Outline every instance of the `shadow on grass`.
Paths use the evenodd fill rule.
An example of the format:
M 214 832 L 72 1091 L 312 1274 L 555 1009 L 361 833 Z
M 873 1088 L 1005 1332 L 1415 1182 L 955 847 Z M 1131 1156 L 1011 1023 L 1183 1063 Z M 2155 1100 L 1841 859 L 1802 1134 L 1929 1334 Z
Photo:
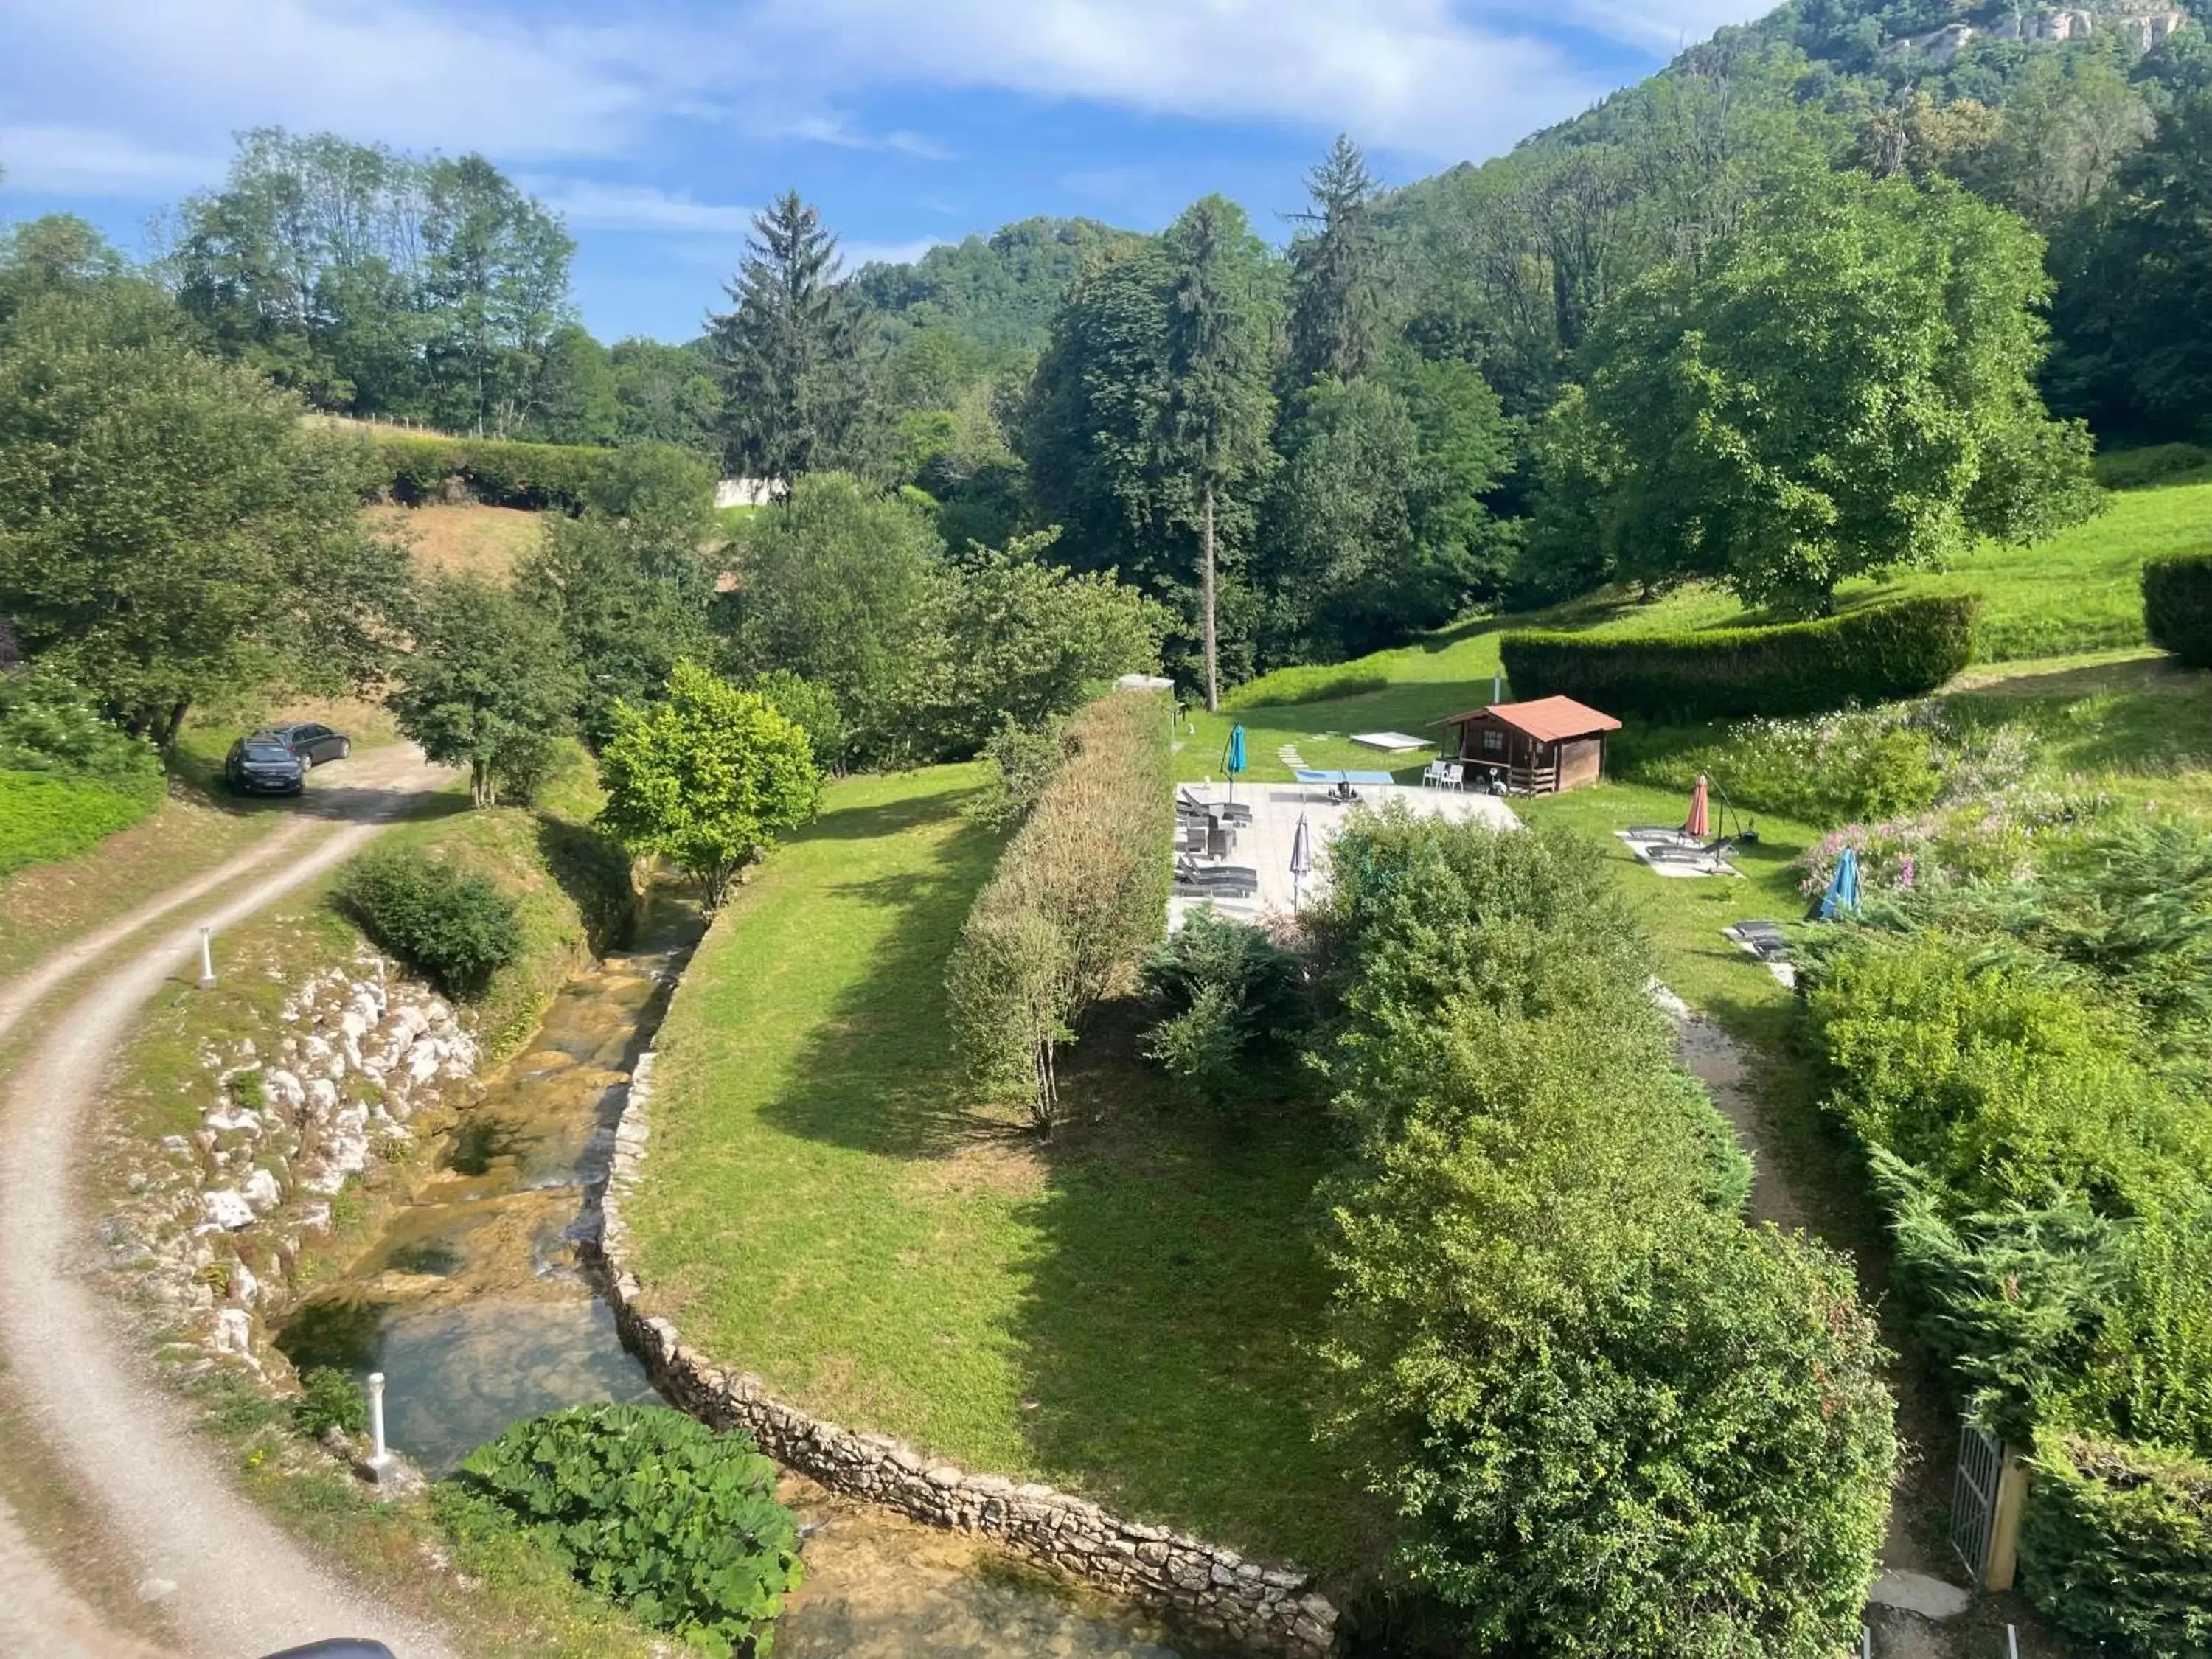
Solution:
M 584 921 L 592 951 L 602 955 L 630 941 L 638 910 L 631 886 L 629 857 L 610 836 L 587 825 L 541 812 L 537 818 L 536 838 L 538 853 L 553 879 L 575 904 Z
M 1103 1012 L 1068 1059 L 1062 1085 L 1071 1122 L 1043 1148 L 1050 1177 L 1024 1217 L 1040 1242 L 1019 1265 L 1024 1288 L 1011 1328 L 1030 1401 L 1020 1425 L 1038 1467 L 1068 1473 L 1112 1507 L 1339 1577 L 1374 1559 L 1382 1529 L 1331 1450 L 1315 1443 L 1311 1397 L 1328 1282 L 1309 1233 L 1314 1187 L 1332 1161 L 1332 1136 L 1318 1102 L 1294 1097 L 1299 1079 L 1277 1078 L 1265 1085 L 1276 1097 L 1236 1121 L 1188 1105 L 1138 1054 L 1141 1010 L 1125 1004 Z
M 940 794 L 924 794 L 883 802 L 874 805 L 846 807 L 827 811 L 787 840 L 792 843 L 840 840 L 862 841 L 877 839 L 920 828 L 943 817 L 949 805 L 956 806 L 975 792 L 969 789 L 950 798 Z

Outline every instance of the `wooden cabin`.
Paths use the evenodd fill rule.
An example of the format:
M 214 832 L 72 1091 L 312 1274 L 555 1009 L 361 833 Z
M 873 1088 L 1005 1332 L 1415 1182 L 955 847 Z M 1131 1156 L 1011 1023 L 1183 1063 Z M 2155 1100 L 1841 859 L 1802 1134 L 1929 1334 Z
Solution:
M 1467 787 L 1474 788 L 1493 770 L 1502 769 L 1510 788 L 1538 794 L 1561 792 L 1598 781 L 1602 775 L 1606 733 L 1620 729 L 1622 722 L 1562 695 L 1528 702 L 1487 706 L 1440 721 L 1448 731 L 1441 758 L 1465 765 Z

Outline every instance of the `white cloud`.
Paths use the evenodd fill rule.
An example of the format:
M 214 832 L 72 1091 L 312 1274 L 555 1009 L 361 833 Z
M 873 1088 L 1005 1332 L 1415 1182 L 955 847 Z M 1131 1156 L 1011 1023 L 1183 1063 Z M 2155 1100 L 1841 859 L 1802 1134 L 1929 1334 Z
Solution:
M 560 212 L 571 225 L 597 228 L 743 235 L 750 231 L 755 208 L 700 202 L 687 192 L 670 192 L 653 186 L 528 177 L 522 181 L 545 204 Z
M 929 161 L 954 160 L 954 152 L 924 134 L 903 128 L 878 134 L 865 130 L 842 113 L 817 112 L 781 118 L 764 117 L 757 110 L 750 112 L 749 125 L 770 137 L 793 137 L 811 143 L 857 150 L 893 150 Z
M 66 125 L 0 125 L 0 188 L 41 194 L 135 198 L 191 190 L 221 180 L 225 165 L 222 154 L 193 154 L 143 144 L 122 134 Z
M 771 49 L 781 40 L 797 60 L 879 82 L 994 87 L 1036 95 L 1091 100 L 1199 119 L 1257 118 L 1352 131 L 1371 144 L 1430 155 L 1488 153 L 1534 126 L 1586 105 L 1607 88 L 1574 68 L 1558 47 L 1526 33 L 1469 22 L 1446 0 L 939 0 L 919 20 L 909 0 L 762 0 L 750 30 Z
M 655 112 L 687 92 L 712 67 L 647 28 L 583 28 L 408 0 L 10 0 L 0 11 L 0 94 L 12 112 L 183 137 L 199 146 L 237 126 L 264 123 L 332 131 L 415 148 L 478 149 L 510 157 L 618 153 Z
M 1559 14 L 1631 46 L 1670 55 L 1711 35 L 1720 27 L 1751 21 L 1773 9 L 1761 0 L 1563 0 Z

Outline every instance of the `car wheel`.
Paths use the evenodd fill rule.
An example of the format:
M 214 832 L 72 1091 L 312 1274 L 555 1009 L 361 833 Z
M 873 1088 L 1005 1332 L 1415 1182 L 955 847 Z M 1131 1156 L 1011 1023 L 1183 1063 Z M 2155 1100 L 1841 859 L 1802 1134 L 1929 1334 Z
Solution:
M 342 739 L 339 746 L 337 758 L 343 760 L 349 757 L 350 753 L 350 744 L 349 739 Z

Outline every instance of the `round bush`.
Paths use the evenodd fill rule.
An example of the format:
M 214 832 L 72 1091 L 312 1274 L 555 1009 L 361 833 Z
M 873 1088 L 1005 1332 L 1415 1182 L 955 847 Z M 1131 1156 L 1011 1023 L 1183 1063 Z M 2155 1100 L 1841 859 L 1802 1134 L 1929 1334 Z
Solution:
M 516 958 L 523 942 L 514 902 L 489 879 L 416 854 L 383 852 L 362 858 L 350 867 L 340 887 L 341 901 L 375 942 L 452 996 L 471 1000 L 482 995 L 494 973 Z
M 2147 560 L 2142 576 L 2146 631 L 2152 641 L 2191 668 L 2212 668 L 2212 550 L 2168 555 Z

